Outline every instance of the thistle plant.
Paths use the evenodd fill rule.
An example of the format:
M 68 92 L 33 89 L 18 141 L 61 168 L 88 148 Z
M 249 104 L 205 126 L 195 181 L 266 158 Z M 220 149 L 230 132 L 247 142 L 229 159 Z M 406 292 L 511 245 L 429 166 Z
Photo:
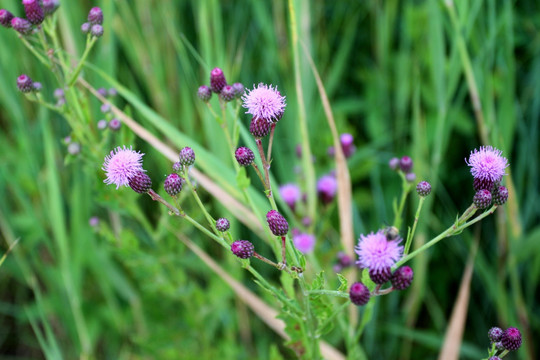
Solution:
M 283 135 L 281 125 L 295 120 L 288 112 L 286 99 L 293 98 L 276 79 L 272 85 L 249 78 L 250 88 L 240 82 L 228 83 L 233 76 L 217 66 L 204 75 L 210 82 L 191 89 L 193 99 L 222 131 L 212 135 L 226 146 L 226 154 L 214 154 L 228 178 L 221 184 L 215 183 L 206 148 L 193 139 L 183 137 L 168 168 L 156 170 L 156 150 L 171 149 L 128 116 L 131 108 L 120 109 L 112 102 L 118 91 L 119 103 L 130 99 L 130 93 L 122 87 L 96 88 L 85 80 L 85 71 L 101 72 L 86 61 L 96 42 L 112 30 L 105 27 L 102 8 L 93 7 L 79 29 L 87 44 L 77 59 L 61 49 L 56 26 L 58 1 L 23 0 L 26 19 L 17 17 L 7 10 L 0 10 L 0 24 L 9 31 L 15 31 L 24 45 L 55 76 L 56 86 L 52 88 L 35 81 L 28 74 L 20 74 L 12 83 L 27 99 L 64 116 L 71 130 L 64 140 L 68 154 L 73 157 L 85 155 L 94 170 L 94 175 L 121 205 L 129 197 L 148 197 L 172 219 L 158 236 L 173 237 L 176 224 L 199 234 L 197 242 L 214 245 L 212 252 L 222 263 L 225 270 L 238 275 L 241 268 L 254 279 L 262 294 L 271 294 L 274 301 L 268 308 L 276 308 L 289 349 L 302 359 L 342 358 L 341 350 L 352 358 L 363 351 L 359 340 L 374 314 L 373 310 L 380 298 L 398 292 L 406 293 L 414 283 L 416 269 L 412 260 L 443 240 L 458 234 L 492 214 L 509 199 L 509 190 L 502 184 L 509 164 L 502 151 L 492 146 L 483 146 L 472 151 L 462 166 L 469 166 L 472 180 L 462 186 L 471 203 L 447 229 L 425 242 L 420 242 L 415 235 L 418 224 L 424 220 L 422 210 L 426 201 L 437 194 L 437 190 L 416 171 L 412 156 L 393 157 L 388 164 L 402 190 L 393 201 L 393 222 L 355 234 L 357 241 L 354 247 L 348 248 L 341 243 L 327 241 L 326 235 L 338 233 L 331 223 L 335 207 L 341 204 L 339 190 L 343 183 L 336 163 L 324 167 L 314 160 L 317 181 L 309 183 L 305 166 L 280 183 L 272 170 L 275 157 L 284 156 L 282 151 L 273 151 L 275 138 Z M 502 358 L 522 345 L 521 332 L 512 326 L 504 331 L 496 327 L 489 330 L 490 359 Z M 328 151 L 331 156 L 352 162 L 361 150 L 360 142 L 345 128 Z M 238 212 L 217 207 L 216 188 L 234 202 Z M 107 225 L 94 215 L 88 223 L 97 234 L 105 229 Z M 409 204 L 417 205 L 414 218 L 409 220 L 406 213 Z M 299 147 L 299 155 L 303 160 L 311 154 Z M 310 196 L 314 199 L 316 211 L 309 211 Z M 254 218 L 250 232 L 247 228 L 247 216 Z M 331 339 L 339 351 L 325 341 Z

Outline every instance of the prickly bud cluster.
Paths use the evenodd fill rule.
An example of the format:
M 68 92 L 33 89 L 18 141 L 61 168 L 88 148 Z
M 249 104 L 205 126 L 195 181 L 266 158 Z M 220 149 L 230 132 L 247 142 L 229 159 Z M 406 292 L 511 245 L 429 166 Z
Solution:
M 477 191 L 477 192 L 474 197 L 473 200 L 474 205 L 479 209 L 484 209 L 488 207 L 491 204 L 492 200 L 492 195 L 490 191 L 484 189 Z
M 521 345 L 522 343 L 522 337 L 520 332 L 518 328 L 513 327 L 509 327 L 511 328 L 506 329 L 502 335 L 501 340 L 501 342 L 505 349 L 510 351 L 514 351 L 518 349 Z
M 195 160 L 195 154 L 193 150 L 189 147 L 186 147 L 182 148 L 179 154 L 179 158 L 180 162 L 183 166 L 190 166 L 194 164 Z
M 207 102 L 211 99 L 212 93 L 211 89 L 207 86 L 205 85 L 201 85 L 198 90 L 197 95 L 202 101 Z
M 28 20 L 21 18 L 17 17 L 13 17 L 11 21 L 11 24 L 14 30 L 18 32 L 23 35 L 27 35 L 31 33 L 32 31 L 32 25 Z
M 233 254 L 242 259 L 246 259 L 252 257 L 254 253 L 254 247 L 252 243 L 246 240 L 237 240 L 231 244 L 231 250 Z
M 488 332 L 488 336 L 490 340 L 490 342 L 494 343 L 500 341 L 503 334 L 503 330 L 501 328 L 497 327 L 492 327 Z
M 414 275 L 413 270 L 408 266 L 403 266 L 394 271 L 390 280 L 394 289 L 399 290 L 403 290 L 407 288 L 411 285 Z
M 261 118 L 254 117 L 251 122 L 249 132 L 256 138 L 262 138 L 268 135 L 270 131 L 271 125 L 269 122 Z
M 230 227 L 230 223 L 228 219 L 224 218 L 218 218 L 220 219 L 216 220 L 216 229 L 221 232 L 223 232 L 227 231 Z
M 38 25 L 42 23 L 44 19 L 44 12 L 41 6 L 40 5 L 38 0 L 23 0 L 22 2 L 23 4 L 26 16 L 29 22 L 35 25 Z
M 369 269 L 369 276 L 372 281 L 376 284 L 383 284 L 387 282 L 392 276 L 391 268 L 390 267 L 386 267 L 378 270 Z
M 214 68 L 211 72 L 210 77 L 210 87 L 212 91 L 219 94 L 223 88 L 227 84 L 224 73 L 223 73 L 222 69 L 218 68 Z
M 133 176 L 129 179 L 128 183 L 129 185 L 135 192 L 140 193 L 145 193 L 149 191 L 151 187 L 152 183 L 150 178 L 145 172 L 139 171 Z
M 24 74 L 21 74 L 17 79 L 17 86 L 18 90 L 24 93 L 28 93 L 33 91 L 34 90 L 33 83 L 32 79 L 28 76 Z
M 0 9 L 0 25 L 1 25 L 7 28 L 11 28 L 12 27 L 11 22 L 14 17 L 12 13 L 7 10 L 3 9 Z
M 220 96 L 221 99 L 226 102 L 229 102 L 235 99 L 235 92 L 234 88 L 230 85 L 225 85 L 222 89 L 219 96 Z
M 238 163 L 242 166 L 248 166 L 252 164 L 254 160 L 254 154 L 252 150 L 246 147 L 240 147 L 236 149 L 235 153 L 235 157 Z
M 171 196 L 174 196 L 178 194 L 182 190 L 182 186 L 183 182 L 181 177 L 177 174 L 175 173 L 171 173 L 173 174 L 168 175 L 164 182 L 164 188 L 167 193 Z
M 274 210 L 270 210 L 267 214 L 267 222 L 272 233 L 276 236 L 285 236 L 288 231 L 288 222 L 278 211 Z
M 416 190 L 419 196 L 425 197 L 430 194 L 431 190 L 431 184 L 425 181 L 422 181 L 417 184 Z
M 492 191 L 493 199 L 493 203 L 497 205 L 501 205 L 505 204 L 508 199 L 509 193 L 508 195 L 508 190 L 506 187 L 502 186 L 495 186 L 493 192 Z
M 360 282 L 355 282 L 351 287 L 349 292 L 349 296 L 352 303 L 358 306 L 362 306 L 366 304 L 369 300 L 370 296 L 370 292 L 368 288 L 362 283 Z

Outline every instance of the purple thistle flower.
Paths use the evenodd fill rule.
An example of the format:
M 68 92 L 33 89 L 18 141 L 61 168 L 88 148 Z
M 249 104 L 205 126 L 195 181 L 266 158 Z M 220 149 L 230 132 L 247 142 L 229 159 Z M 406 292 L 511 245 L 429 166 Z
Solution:
M 252 257 L 254 254 L 254 248 L 253 244 L 249 241 L 245 240 L 237 240 L 231 244 L 231 250 L 233 254 L 242 259 L 246 259 Z
M 121 127 L 122 124 L 120 120 L 116 118 L 114 118 L 110 120 L 108 124 L 109 128 L 114 131 L 118 131 Z
M 128 186 L 130 178 L 141 172 L 145 171 L 142 167 L 142 156 L 145 154 L 132 150 L 131 146 L 127 149 L 125 145 L 122 147 L 118 147 L 111 151 L 110 154 L 105 157 L 102 169 L 106 172 L 107 178 L 103 181 L 107 184 L 113 184 L 117 186 L 117 190 L 121 186 Z
M 205 102 L 207 102 L 211 99 L 212 93 L 211 89 L 207 86 L 205 85 L 201 85 L 198 89 L 198 91 L 197 96 L 202 100 Z
M 0 9 L 0 25 L 1 25 L 7 28 L 11 28 L 12 27 L 11 22 L 14 17 L 14 15 L 10 12 L 9 11 L 4 9 Z
M 171 196 L 176 196 L 182 189 L 183 184 L 183 180 L 178 174 L 174 173 L 168 175 L 164 182 L 164 188 L 167 193 Z
M 285 236 L 288 231 L 288 222 L 278 211 L 274 210 L 270 210 L 266 215 L 268 225 L 272 233 L 276 236 Z
M 90 31 L 91 35 L 95 37 L 100 37 L 103 35 L 104 31 L 103 26 L 99 24 L 95 24 L 91 26 Z
M 301 192 L 299 187 L 295 184 L 289 183 L 290 184 L 286 184 L 279 187 L 279 192 L 284 201 L 287 203 L 290 208 L 294 210 L 296 202 L 300 200 L 301 196 Z
M 228 219 L 226 218 L 218 218 L 220 219 L 216 220 L 216 229 L 221 232 L 226 232 L 230 227 L 230 223 Z
M 60 5 L 59 0 L 43 0 L 42 3 L 43 8 L 44 12 L 45 15 L 49 15 L 54 13 L 58 8 Z
M 353 142 L 354 141 L 354 137 L 350 134 L 349 133 L 345 133 L 340 136 L 340 140 L 343 152 L 345 157 L 348 158 L 353 155 L 356 150 L 356 148 Z
M 91 24 L 88 22 L 86 22 L 81 25 L 81 32 L 84 34 L 88 34 L 90 31 Z
M 488 332 L 488 336 L 490 340 L 492 343 L 500 341 L 503 334 L 503 330 L 501 328 L 497 327 L 492 327 Z
M 505 349 L 509 350 L 510 351 L 514 351 L 518 349 L 521 345 L 522 343 L 522 336 L 519 329 L 518 329 L 514 327 L 509 327 L 511 328 L 506 329 L 502 335 L 501 340 L 501 342 Z
M 324 204 L 329 204 L 334 198 L 337 191 L 337 181 L 334 176 L 330 175 L 324 175 L 318 180 L 317 185 L 317 191 L 319 196 Z
M 23 35 L 27 35 L 31 33 L 32 29 L 32 25 L 28 20 L 21 18 L 17 17 L 15 17 L 11 19 L 11 24 L 14 30 L 18 32 Z
M 268 135 L 270 131 L 270 123 L 269 123 L 265 120 L 261 118 L 253 117 L 251 122 L 249 132 L 256 138 L 262 138 Z
M 306 233 L 301 233 L 294 235 L 292 241 L 293 239 L 294 246 L 301 252 L 305 254 L 312 252 L 315 246 L 315 238 L 313 235 Z
M 236 95 L 234 88 L 230 85 L 225 85 L 222 89 L 219 96 L 221 97 L 219 98 L 226 102 L 229 102 L 235 99 Z
M 38 0 L 23 0 L 22 3 L 23 4 L 26 16 L 29 22 L 35 25 L 38 25 L 42 23 L 44 19 L 44 12 L 41 6 L 40 5 Z
M 264 119 L 268 122 L 278 122 L 282 116 L 286 105 L 285 101 L 285 97 L 281 95 L 276 86 L 275 88 L 270 85 L 259 83 L 257 87 L 245 93 L 242 97 L 243 103 L 243 107 L 247 109 L 246 113 L 253 115 L 253 117 Z
M 212 91 L 219 94 L 225 85 L 227 85 L 226 79 L 222 69 L 216 67 L 211 71 L 210 76 L 210 87 Z
M 358 306 L 362 306 L 366 304 L 369 300 L 370 296 L 370 292 L 368 288 L 362 283 L 360 282 L 355 282 L 351 287 L 349 291 L 350 299 L 352 303 Z
M 18 90 L 24 93 L 28 93 L 32 91 L 33 89 L 33 82 L 31 78 L 25 74 L 21 74 L 17 79 L 17 86 Z
M 387 268 L 391 267 L 401 258 L 403 251 L 403 246 L 400 246 L 401 238 L 395 239 L 397 240 L 388 241 L 383 230 L 380 230 L 376 233 L 371 233 L 366 236 L 360 235 L 359 243 L 355 248 L 355 252 L 359 255 L 359 259 L 356 263 L 363 268 L 367 268 L 375 272 L 380 272 Z
M 471 173 L 475 180 L 476 188 L 475 190 L 485 189 L 491 191 L 494 183 L 501 180 L 503 175 L 506 175 L 505 169 L 509 166 L 507 159 L 501 156 L 502 151 L 492 147 L 493 146 L 482 146 L 479 150 L 475 149 L 470 155 L 468 160 L 465 159 L 467 165 L 471 167 Z
M 412 170 L 413 164 L 413 163 L 412 159 L 408 156 L 403 156 L 400 160 L 399 164 L 400 168 L 403 172 L 408 173 Z
M 240 147 L 236 149 L 235 153 L 235 157 L 240 166 L 248 166 L 252 164 L 254 160 L 254 154 L 252 150 L 246 147 Z
M 101 8 L 97 7 L 93 7 L 89 12 L 88 17 L 88 22 L 93 25 L 97 24 L 101 25 L 103 21 L 103 13 Z

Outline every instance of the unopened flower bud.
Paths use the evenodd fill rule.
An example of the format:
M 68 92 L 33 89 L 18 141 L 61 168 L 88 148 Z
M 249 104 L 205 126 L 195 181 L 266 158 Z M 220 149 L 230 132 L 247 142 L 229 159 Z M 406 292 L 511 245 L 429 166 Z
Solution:
M 93 7 L 89 12 L 88 17 L 88 22 L 93 25 L 101 25 L 103 22 L 103 13 L 101 8 L 97 7 Z
M 352 303 L 358 306 L 362 306 L 366 304 L 369 300 L 370 296 L 370 292 L 368 288 L 362 283 L 360 282 L 355 282 L 351 287 L 349 293 L 350 299 Z
M 214 68 L 211 72 L 210 77 L 210 85 L 212 91 L 219 94 L 225 85 L 227 84 L 224 73 L 223 73 L 222 69 L 218 68 Z
M 23 35 L 27 35 L 31 33 L 32 29 L 32 25 L 28 20 L 17 17 L 13 17 L 11 21 L 11 24 L 14 30 L 18 32 Z
M 128 181 L 129 186 L 136 192 L 139 193 L 145 193 L 149 191 L 151 187 L 152 183 L 150 177 L 144 172 L 140 171 L 135 174 L 135 175 L 131 177 Z
M 248 166 L 252 164 L 254 160 L 254 154 L 252 150 L 246 147 L 240 147 L 236 149 L 235 153 L 235 157 L 238 163 L 242 166 Z
M 28 93 L 32 91 L 33 89 L 33 82 L 30 77 L 24 74 L 21 74 L 17 79 L 17 86 L 18 90 L 24 93 Z
M 14 17 L 12 13 L 7 10 L 3 9 L 0 9 L 0 25 L 1 25 L 7 28 L 12 28 L 11 21 Z
M 179 156 L 180 163 L 184 166 L 190 166 L 194 164 L 195 160 L 195 154 L 193 150 L 189 147 L 185 147 L 180 151 Z
M 44 12 L 41 6 L 40 5 L 38 0 L 23 0 L 22 2 L 23 4 L 26 16 L 29 22 L 35 25 L 38 25 L 42 23 L 44 19 Z
M 198 95 L 199 99 L 204 100 L 202 101 L 207 102 L 211 99 L 212 93 L 211 89 L 207 86 L 205 85 L 203 85 L 199 87 L 197 95 Z
M 99 24 L 95 24 L 91 26 L 90 31 L 91 35 L 95 37 L 100 37 L 103 35 L 104 31 L 103 26 Z

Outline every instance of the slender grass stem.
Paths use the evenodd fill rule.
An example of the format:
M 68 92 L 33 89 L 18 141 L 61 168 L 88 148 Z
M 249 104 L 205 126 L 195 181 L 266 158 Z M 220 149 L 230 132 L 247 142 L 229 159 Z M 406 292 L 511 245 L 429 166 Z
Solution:
M 81 71 L 88 56 L 91 50 L 98 38 L 93 36 L 88 36 L 87 38 L 85 50 L 78 64 L 74 70 L 68 82 L 68 86 L 71 87 L 76 81 L 78 76 Z
M 414 223 L 411 231 L 408 235 L 405 246 L 404 251 L 404 255 L 408 254 L 412 240 L 414 237 L 421 210 L 425 200 L 425 196 L 421 196 L 419 202 L 415 216 Z

